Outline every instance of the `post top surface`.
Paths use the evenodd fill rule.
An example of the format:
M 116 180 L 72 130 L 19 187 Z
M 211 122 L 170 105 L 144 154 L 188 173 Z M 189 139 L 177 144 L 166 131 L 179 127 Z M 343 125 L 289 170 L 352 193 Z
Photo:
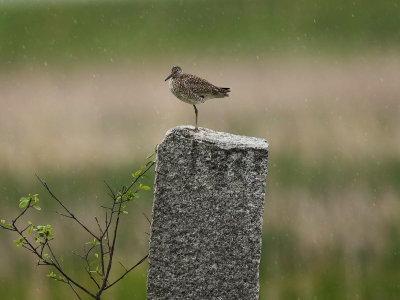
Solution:
M 268 144 L 266 140 L 259 138 L 243 136 L 222 132 L 215 131 L 205 128 L 199 127 L 198 131 L 194 131 L 194 126 L 178 126 L 168 130 L 166 137 L 167 138 L 171 135 L 176 135 L 181 136 L 185 138 L 192 138 L 200 142 L 211 143 L 224 149 L 243 148 L 243 149 L 248 148 L 264 150 L 268 150 Z

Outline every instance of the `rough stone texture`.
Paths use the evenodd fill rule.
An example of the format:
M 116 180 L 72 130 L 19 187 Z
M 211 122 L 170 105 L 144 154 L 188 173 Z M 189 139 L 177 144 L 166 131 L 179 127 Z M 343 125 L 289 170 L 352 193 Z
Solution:
M 149 268 L 147 286 L 147 299 L 259 299 L 259 265 L 261 253 L 261 235 L 267 171 L 268 145 L 265 140 L 217 132 L 202 128 L 196 133 L 192 127 L 175 127 L 168 131 L 165 138 L 158 148 L 152 223 L 149 256 Z

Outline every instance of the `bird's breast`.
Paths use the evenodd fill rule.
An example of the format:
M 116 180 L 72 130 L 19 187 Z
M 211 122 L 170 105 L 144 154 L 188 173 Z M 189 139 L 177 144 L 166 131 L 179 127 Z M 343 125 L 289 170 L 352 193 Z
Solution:
M 186 103 L 191 104 L 198 104 L 203 102 L 205 101 L 199 101 L 198 99 L 198 95 L 197 97 L 193 96 L 190 92 L 186 90 L 184 85 L 183 84 L 179 79 L 175 79 L 171 78 L 169 82 L 169 88 L 172 93 L 180 100 Z
M 172 77 L 169 81 L 169 88 L 173 93 L 173 79 Z
M 169 81 L 169 88 L 172 93 L 179 99 L 184 101 L 184 97 L 185 98 L 180 88 L 179 87 L 179 81 L 178 83 L 175 79 L 171 78 Z

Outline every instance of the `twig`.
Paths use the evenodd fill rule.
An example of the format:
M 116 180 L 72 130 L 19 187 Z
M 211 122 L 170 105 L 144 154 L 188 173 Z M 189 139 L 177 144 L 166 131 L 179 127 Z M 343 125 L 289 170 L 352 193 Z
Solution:
M 103 232 L 101 227 L 99 223 L 99 221 L 97 217 L 95 217 L 96 222 L 98 226 L 100 234 L 100 236 L 103 236 Z
M 54 259 L 55 263 L 61 268 L 61 266 L 53 252 L 52 248 L 51 248 L 49 243 L 47 243 L 47 246 L 51 254 Z
M 90 271 L 90 265 L 88 257 L 90 253 L 95 247 L 93 244 L 87 251 L 85 256 L 84 259 L 86 263 L 87 267 L 87 269 L 86 270 L 91 280 L 95 283 L 98 288 L 100 288 L 100 286 L 96 279 L 95 279 Z
M 46 182 L 44 182 L 36 173 L 35 175 L 39 181 L 45 188 L 54 200 L 56 200 L 64 209 L 69 215 L 74 220 L 91 235 L 98 240 L 100 239 L 90 230 L 81 222 L 79 220 L 62 202 L 58 197 L 56 197 L 49 187 Z
M 143 177 L 144 174 L 148 172 L 147 171 L 156 163 L 154 162 L 152 162 L 147 168 L 138 175 L 135 179 L 126 189 L 126 191 L 130 190 L 136 183 L 141 177 Z
M 104 241 L 100 240 L 100 255 L 101 255 L 100 259 L 102 271 L 102 278 L 104 281 L 105 277 L 105 272 L 104 274 L 105 268 L 104 255 L 103 242 Z
M 150 220 L 143 211 L 142 213 L 143 215 L 147 220 L 150 225 L 151 225 L 151 221 Z
M 5 226 L 0 224 L 0 227 L 3 229 L 11 231 L 16 231 L 11 228 L 12 227 Z
M 56 212 L 56 213 L 64 217 L 73 219 L 73 217 L 69 215 L 64 214 L 57 211 Z
M 81 300 L 82 299 L 74 288 L 68 280 L 67 284 L 70 286 L 74 293 L 77 297 L 77 298 Z
M 116 198 L 115 194 L 112 189 L 106 181 L 104 181 L 105 184 L 108 188 L 111 194 L 110 196 L 114 199 Z
M 77 256 L 83 260 L 85 260 L 85 257 L 73 251 L 72 250 L 72 254 L 76 255 Z
M 112 283 L 107 286 L 104 290 L 105 290 L 111 287 L 123 278 L 131 271 L 145 261 L 148 257 L 148 255 L 147 255 L 144 257 L 132 267 L 125 272 L 125 273 Z
M 25 228 L 21 230 L 22 233 L 26 231 L 26 230 L 33 225 L 29 224 L 25 227 Z
M 105 209 L 112 210 L 112 208 L 101 205 L 100 207 Z
M 32 199 L 30 199 L 27 205 L 21 213 L 13 220 L 12 219 L 12 223 L 13 227 L 14 225 L 20 217 L 22 217 L 25 213 L 30 207 L 30 205 L 32 201 Z
M 114 233 L 113 240 L 111 246 L 109 259 L 107 268 L 104 279 L 103 278 L 103 283 L 98 292 L 97 295 L 100 295 L 105 288 L 107 284 L 108 277 L 109 277 L 113 259 L 113 254 L 114 254 L 117 232 L 119 225 L 120 215 L 122 202 L 119 202 L 118 212 L 116 221 L 114 229 Z
M 107 225 L 107 221 L 108 217 L 107 211 L 105 217 L 106 228 L 105 233 L 106 231 L 106 236 L 108 251 L 109 253 L 111 246 L 110 248 L 109 232 L 107 229 L 108 229 L 109 225 Z
M 119 264 L 126 270 L 124 271 L 128 271 L 128 270 L 120 261 Z
M 56 264 L 50 263 L 47 264 L 54 266 L 68 281 L 69 281 L 77 287 L 84 291 L 85 292 L 92 297 L 96 299 L 96 298 L 95 294 L 94 294 L 84 287 L 75 281 L 71 279 L 71 277 L 66 274 L 63 270 L 63 269 L 59 267 Z

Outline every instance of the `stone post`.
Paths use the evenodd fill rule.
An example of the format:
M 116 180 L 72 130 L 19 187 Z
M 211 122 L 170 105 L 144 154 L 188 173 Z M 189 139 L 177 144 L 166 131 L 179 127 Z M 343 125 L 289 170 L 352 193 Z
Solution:
M 261 239 L 267 168 L 268 145 L 265 140 L 219 132 L 201 128 L 196 132 L 190 127 L 180 126 L 168 131 L 165 138 L 158 147 L 152 223 L 151 227 L 147 289 L 147 299 L 239 299 L 250 300 L 259 298 L 259 267 L 261 252 Z

